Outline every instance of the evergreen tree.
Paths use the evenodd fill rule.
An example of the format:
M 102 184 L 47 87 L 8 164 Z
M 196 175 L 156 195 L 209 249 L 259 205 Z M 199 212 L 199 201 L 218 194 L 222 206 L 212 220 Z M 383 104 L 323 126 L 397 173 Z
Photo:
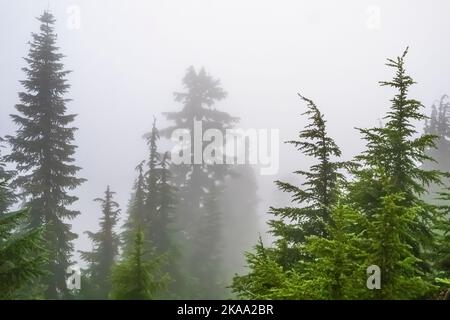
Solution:
M 119 300 L 147 300 L 154 299 L 159 290 L 164 289 L 168 281 L 168 276 L 162 273 L 161 269 L 163 262 L 163 256 L 154 257 L 153 253 L 146 252 L 145 248 L 150 246 L 144 244 L 144 236 L 143 232 L 137 229 L 134 242 L 133 249 L 123 257 L 113 269 L 112 278 L 112 285 L 111 298 Z M 149 256 L 154 258 L 148 258 Z
M 423 196 L 424 199 L 428 201 L 433 202 L 438 205 L 445 205 L 445 199 L 438 199 L 440 194 L 446 191 L 444 186 L 448 186 L 450 181 L 449 179 L 450 169 L 450 102 L 447 95 L 443 95 L 438 103 L 438 108 L 435 103 L 432 106 L 432 111 L 429 119 L 426 118 L 424 132 L 426 134 L 435 136 L 435 147 L 427 148 L 426 153 L 433 160 L 425 161 L 422 165 L 422 169 L 427 170 L 439 170 L 446 174 L 446 177 L 442 177 L 442 184 L 431 183 L 427 188 L 428 193 Z
M 327 238 L 315 235 L 309 237 L 304 250 L 313 258 L 305 262 L 297 268 L 292 281 L 288 281 L 283 291 L 296 295 L 300 295 L 309 299 L 331 299 L 335 300 L 350 299 L 361 299 L 367 296 L 365 267 L 364 263 L 365 253 L 363 249 L 363 243 L 359 233 L 354 231 L 354 225 L 362 225 L 362 218 L 360 213 L 348 206 L 339 203 L 331 208 L 330 215 L 330 222 L 327 226 Z
M 240 276 L 236 275 L 233 279 L 231 287 L 233 293 L 237 295 L 238 298 L 245 299 L 259 300 L 274 299 L 274 290 L 284 288 L 289 276 L 290 270 L 283 270 L 283 267 L 278 263 L 273 251 L 264 247 L 261 237 L 260 236 L 257 244 L 254 248 L 254 252 L 251 251 L 245 252 L 245 257 L 247 262 L 247 266 L 249 270 L 247 274 Z M 281 294 L 278 290 L 278 298 Z
M 176 209 L 177 200 L 176 195 L 176 189 L 171 182 L 171 173 L 169 169 L 170 164 L 169 161 L 169 153 L 167 152 L 163 154 L 158 172 L 159 180 L 157 187 L 158 203 L 157 215 L 158 221 L 157 248 L 161 254 L 171 249 L 173 234 L 172 225 Z
M 414 234 L 411 233 L 411 227 L 418 223 L 417 215 L 421 212 L 422 207 L 407 207 L 403 205 L 403 198 L 402 194 L 397 194 L 393 192 L 389 179 L 381 174 L 380 178 L 382 184 L 386 191 L 385 196 L 381 197 L 381 206 L 368 218 L 367 235 L 367 245 L 366 249 L 368 254 L 366 265 L 377 265 L 381 271 L 381 289 L 375 290 L 373 296 L 378 299 L 413 299 L 422 298 L 433 288 L 424 276 L 419 265 L 420 260 L 409 243 L 413 242 Z
M 15 180 L 16 184 L 21 187 L 23 196 L 27 199 L 26 205 L 31 208 L 31 224 L 33 228 L 45 224 L 45 242 L 49 253 L 48 270 L 50 275 L 45 281 L 48 287 L 47 298 L 59 298 L 67 294 L 65 279 L 67 266 L 71 265 L 70 256 L 74 246 L 71 242 L 77 235 L 71 232 L 71 226 L 64 221 L 76 217 L 80 212 L 68 208 L 78 199 L 68 193 L 84 181 L 74 175 L 81 169 L 73 164 L 76 146 L 72 144 L 76 128 L 68 126 L 76 116 L 67 112 L 66 104 L 69 100 L 63 97 L 69 88 L 66 78 L 69 72 L 64 70 L 61 61 L 63 55 L 58 52 L 54 27 L 55 20 L 52 14 L 46 11 L 37 19 L 41 22 L 40 33 L 33 33 L 30 52 L 25 60 L 29 65 L 23 69 L 28 78 L 21 82 L 26 91 L 18 93 L 21 103 L 15 106 L 20 115 L 12 115 L 12 119 L 19 127 L 15 136 L 9 136 L 8 140 L 12 148 L 12 152 L 6 159 L 17 164 L 17 169 L 22 175 Z
M 223 282 L 221 269 L 222 261 L 222 257 L 220 247 L 223 239 L 221 230 L 222 214 L 218 206 L 218 196 L 220 192 L 220 186 L 215 185 L 210 188 L 202 214 L 198 222 L 198 227 L 194 244 L 192 258 L 193 274 L 198 282 L 198 290 L 199 298 L 208 299 L 216 299 L 223 298 L 226 286 Z
M 159 179 L 157 169 L 161 158 L 157 146 L 157 142 L 159 139 L 159 132 L 156 126 L 156 119 L 154 118 L 151 132 L 147 139 L 147 141 L 149 148 L 148 170 L 145 175 L 146 181 L 145 190 L 145 205 L 147 229 L 145 236 L 148 239 L 158 248 L 159 247 L 158 238 L 158 234 L 165 231 L 159 229 L 160 223 L 158 213 L 158 183 Z
M 106 299 L 111 289 L 110 281 L 111 269 L 117 257 L 119 249 L 119 236 L 115 233 L 114 229 L 117 223 L 120 210 L 118 209 L 119 205 L 112 199 L 115 192 L 111 191 L 109 185 L 105 192 L 105 198 L 96 198 L 95 201 L 100 202 L 102 207 L 102 216 L 100 222 L 100 230 L 95 233 L 88 231 L 86 233 L 93 243 L 93 250 L 90 252 L 81 252 L 81 258 L 88 263 L 88 273 L 91 283 L 95 286 L 94 290 L 95 298 L 100 299 Z
M 215 103 L 224 99 L 227 95 L 220 85 L 220 81 L 207 74 L 203 68 L 198 72 L 191 66 L 183 79 L 183 84 L 186 92 L 175 92 L 175 100 L 184 104 L 181 111 L 165 113 L 166 118 L 174 124 L 161 132 L 169 137 L 175 129 L 186 129 L 190 135 L 190 146 L 182 152 L 188 152 L 189 163 L 172 165 L 170 169 L 172 176 L 172 180 L 177 188 L 177 194 L 179 200 L 175 223 L 179 236 L 178 243 L 184 244 L 182 262 L 184 270 L 192 276 L 195 272 L 193 263 L 194 248 L 199 242 L 197 238 L 198 225 L 201 217 L 204 213 L 204 209 L 210 189 L 214 181 L 223 182 L 224 178 L 230 173 L 230 165 L 211 163 L 194 163 L 194 151 L 203 153 L 205 145 L 195 146 L 195 123 L 201 123 L 203 131 L 210 129 L 220 130 L 223 134 L 227 128 L 232 128 L 238 119 L 213 107 Z M 192 293 L 198 291 L 193 284 L 190 285 Z
M 6 184 L 12 180 L 14 176 L 14 172 L 11 170 L 7 170 L 6 168 L 6 164 L 2 161 L 3 159 L 1 152 L 2 144 L 3 140 L 0 136 L 0 183 Z M 3 196 L 2 194 L 3 199 L 0 203 L 0 214 L 5 213 L 6 211 L 9 207 L 14 201 L 15 200 L 15 196 L 13 192 L 10 188 L 3 187 L 2 190 Z
M 385 207 L 386 196 L 395 195 L 402 198 L 394 205 L 402 207 L 404 211 L 415 210 L 414 220 L 408 224 L 408 237 L 401 236 L 401 240 L 413 247 L 414 257 L 420 261 L 423 250 L 430 247 L 433 241 L 433 224 L 436 217 L 436 208 L 424 201 L 421 197 L 427 192 L 426 188 L 433 183 L 440 184 L 441 173 L 436 170 L 427 170 L 420 167 L 421 163 L 434 160 L 426 153 L 427 149 L 434 148 L 434 140 L 435 136 L 426 134 L 418 137 L 414 125 L 414 121 L 422 121 L 426 118 L 420 111 L 421 103 L 408 97 L 409 87 L 415 83 L 405 70 L 404 61 L 407 50 L 402 55 L 396 59 L 388 59 L 387 66 L 394 68 L 396 73 L 393 80 L 380 82 L 382 86 L 388 86 L 398 90 L 392 101 L 392 105 L 390 110 L 384 118 L 386 122 L 385 126 L 371 129 L 359 129 L 367 143 L 367 149 L 357 157 L 360 166 L 353 172 L 356 178 L 355 182 L 350 186 L 350 192 L 353 203 L 358 209 L 366 214 L 369 218 L 378 213 L 380 209 Z M 380 170 L 386 177 L 391 177 L 389 193 L 385 190 L 384 181 L 380 177 Z M 428 267 L 422 260 L 422 267 L 425 271 Z
M 313 258 L 315 250 L 304 250 L 304 246 L 310 237 L 315 237 L 327 245 L 333 243 L 334 247 L 341 248 L 346 243 L 340 243 L 341 239 L 329 239 L 337 233 L 331 227 L 332 222 L 331 211 L 337 200 L 338 190 L 337 183 L 344 179 L 338 170 L 347 167 L 348 163 L 335 161 L 332 157 L 338 157 L 342 154 L 333 139 L 329 137 L 326 131 L 326 122 L 323 115 L 312 101 L 304 97 L 300 96 L 308 105 L 308 109 L 305 113 L 310 121 L 304 130 L 300 131 L 298 140 L 288 142 L 307 155 L 317 159 L 317 163 L 312 166 L 309 171 L 298 170 L 294 173 L 307 177 L 302 188 L 285 182 L 275 181 L 281 190 L 292 193 L 292 201 L 299 204 L 299 207 L 270 208 L 276 219 L 270 221 L 271 232 L 277 237 L 274 248 L 264 248 L 261 241 L 256 248 L 256 253 L 246 253 L 247 261 L 250 271 L 247 275 L 234 277 L 232 288 L 238 296 L 257 299 L 290 297 L 291 298 L 311 298 L 312 294 L 305 289 L 299 290 L 292 296 L 292 287 L 289 283 L 299 283 L 298 268 L 303 267 L 301 263 Z M 324 279 L 324 268 L 333 263 L 332 260 L 314 275 L 308 274 L 306 269 L 300 271 L 306 273 L 306 278 L 301 277 L 302 281 L 313 281 L 315 276 Z M 268 282 L 258 283 L 263 275 L 270 275 Z M 330 291 L 329 296 L 339 295 Z
M 45 275 L 46 253 L 43 238 L 43 228 L 38 228 L 32 229 L 28 227 L 27 221 L 30 212 L 27 208 L 22 210 L 7 213 L 3 211 L 0 212 L 0 300 L 4 299 L 25 298 L 32 298 L 29 292 L 25 295 L 20 292 L 24 287 L 35 286 L 41 276 Z M 5 202 L 5 189 L 4 182 L 0 182 L 0 201 L 1 207 L 6 207 Z
M 134 189 L 131 198 L 129 202 L 127 213 L 128 213 L 127 219 L 124 225 L 124 230 L 122 233 L 122 238 L 125 252 L 130 251 L 134 244 L 135 232 L 137 227 L 143 228 L 146 226 L 145 221 L 146 216 L 145 209 L 145 182 L 144 171 L 143 167 L 146 161 L 142 161 L 136 168 L 138 175 L 134 185 Z
M 304 114 L 309 117 L 310 123 L 299 134 L 299 140 L 287 141 L 306 155 L 317 159 L 317 163 L 311 166 L 309 171 L 298 170 L 294 173 L 306 177 L 302 187 L 298 187 L 286 182 L 276 181 L 278 188 L 284 192 L 292 193 L 292 201 L 299 204 L 299 207 L 271 208 L 271 213 L 277 218 L 270 221 L 271 232 L 277 237 L 277 246 L 279 250 L 279 257 L 281 265 L 288 267 L 297 262 L 301 257 L 301 253 L 297 248 L 299 244 L 304 243 L 307 237 L 314 235 L 322 237 L 328 237 L 326 226 L 330 223 L 330 210 L 336 200 L 336 184 L 342 177 L 338 170 L 347 166 L 346 162 L 337 162 L 332 158 L 341 156 L 341 151 L 332 138 L 326 133 L 326 122 L 323 115 L 312 101 L 300 95 L 303 101 L 307 102 L 308 109 Z

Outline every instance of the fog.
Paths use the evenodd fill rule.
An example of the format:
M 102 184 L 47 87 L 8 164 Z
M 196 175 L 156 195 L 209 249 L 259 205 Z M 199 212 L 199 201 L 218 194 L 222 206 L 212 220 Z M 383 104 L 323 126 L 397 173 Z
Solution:
M 101 209 L 91 200 L 102 195 L 107 185 L 117 192 L 116 198 L 124 213 L 136 174 L 134 168 L 142 160 L 147 158 L 148 149 L 142 136 L 151 129 L 153 116 L 157 116 L 159 128 L 168 124 L 161 112 L 180 110 L 181 105 L 173 100 L 173 92 L 183 89 L 181 81 L 188 66 L 204 67 L 209 74 L 219 79 L 229 96 L 217 104 L 217 108 L 240 118 L 239 128 L 280 129 L 280 141 L 294 138 L 307 121 L 300 115 L 306 108 L 297 96 L 298 92 L 314 100 L 328 120 L 329 132 L 341 147 L 345 159 L 350 159 L 364 147 L 356 128 L 377 125 L 389 106 L 392 91 L 378 86 L 378 81 L 390 79 L 391 71 L 384 67 L 385 58 L 399 56 L 408 45 L 407 68 L 417 83 L 410 94 L 428 107 L 450 88 L 450 26 L 448 1 L 388 1 L 241 1 L 189 0 L 131 1 L 109 0 L 72 1 L 24 0 L 14 1 L 0 0 L 0 37 L 2 44 L 0 55 L 0 136 L 14 133 L 16 128 L 8 115 L 15 112 L 14 106 L 18 101 L 17 92 L 22 90 L 19 80 L 26 78 L 21 69 L 29 47 L 30 33 L 38 31 L 39 23 L 35 18 L 48 8 L 55 15 L 59 46 L 65 55 L 65 68 L 74 71 L 68 77 L 71 88 L 67 97 L 74 100 L 68 104 L 69 112 L 78 114 L 75 124 L 79 129 L 76 134 L 76 164 L 83 168 L 78 175 L 88 180 L 74 192 L 79 198 L 74 207 L 83 213 L 73 221 L 73 230 L 81 236 L 76 242 L 76 250 L 90 249 L 91 245 L 83 231 L 97 229 Z M 280 149 L 280 167 L 277 175 L 262 176 L 256 171 L 258 184 L 260 231 L 264 232 L 269 206 L 285 204 L 290 198 L 277 190 L 272 181 L 279 179 L 301 182 L 290 173 L 311 163 L 290 145 L 281 144 Z

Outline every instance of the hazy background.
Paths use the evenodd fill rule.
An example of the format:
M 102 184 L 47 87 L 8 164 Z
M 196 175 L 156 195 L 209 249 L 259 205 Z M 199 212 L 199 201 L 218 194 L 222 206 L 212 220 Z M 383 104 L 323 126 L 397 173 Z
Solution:
M 14 105 L 18 102 L 19 80 L 25 79 L 21 69 L 25 64 L 22 58 L 28 53 L 30 33 L 38 31 L 39 24 L 36 18 L 48 7 L 57 18 L 56 29 L 66 68 L 74 71 L 68 78 L 72 87 L 67 97 L 75 100 L 68 105 L 70 112 L 79 114 L 74 124 L 79 128 L 75 142 L 79 147 L 76 156 L 77 164 L 83 168 L 79 175 L 89 180 L 74 192 L 81 198 L 75 205 L 83 214 L 73 221 L 74 231 L 81 234 L 75 249 L 90 249 L 90 244 L 82 233 L 86 230 L 97 230 L 100 209 L 93 199 L 102 195 L 108 183 L 117 193 L 116 198 L 125 212 L 135 175 L 134 168 L 148 153 L 142 135 L 150 129 L 153 115 L 158 117 L 160 128 L 167 124 L 160 112 L 178 110 L 181 106 L 173 101 L 173 91 L 181 90 L 181 80 L 188 66 L 203 67 L 220 80 L 229 97 L 218 104 L 219 108 L 241 118 L 240 128 L 279 128 L 282 140 L 293 139 L 306 122 L 298 116 L 306 109 L 295 93 L 299 92 L 313 99 L 326 115 L 330 133 L 341 147 L 345 158 L 350 158 L 364 147 L 354 127 L 376 126 L 389 106 L 390 89 L 378 87 L 378 80 L 388 80 L 392 74 L 384 65 L 386 58 L 400 55 L 407 46 L 411 46 L 406 68 L 418 83 L 411 94 L 428 106 L 445 93 L 450 93 L 450 1 L 335 1 L 165 0 L 87 0 L 83 1 L 47 0 L 0 0 L 0 136 L 13 133 L 15 128 L 8 115 L 15 112 Z M 289 199 L 274 188 L 273 180 L 282 179 L 299 182 L 290 172 L 311 163 L 288 145 L 282 145 L 280 151 L 280 173 L 274 176 L 258 176 L 262 231 L 268 206 L 284 204 Z

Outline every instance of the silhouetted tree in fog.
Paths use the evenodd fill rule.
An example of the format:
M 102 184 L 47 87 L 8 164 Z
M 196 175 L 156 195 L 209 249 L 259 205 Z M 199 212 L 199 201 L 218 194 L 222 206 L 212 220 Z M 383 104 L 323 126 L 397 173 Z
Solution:
M 45 226 L 45 244 L 49 252 L 49 259 L 47 268 L 49 275 L 45 280 L 48 298 L 62 298 L 67 291 L 65 279 L 67 267 L 71 265 L 72 241 L 78 236 L 71 231 L 71 225 L 66 222 L 80 213 L 69 208 L 78 198 L 67 193 L 81 184 L 84 180 L 75 175 L 81 169 L 73 164 L 76 146 L 72 144 L 76 128 L 69 126 L 75 119 L 75 114 L 68 114 L 66 104 L 70 100 L 63 98 L 69 87 L 66 78 L 70 71 L 65 71 L 61 60 L 63 56 L 58 50 L 54 28 L 55 18 L 47 10 L 38 19 L 41 24 L 39 33 L 33 33 L 29 54 L 25 59 L 27 66 L 23 69 L 27 76 L 26 80 L 20 81 L 26 90 L 19 93 L 20 103 L 15 106 L 19 114 L 12 115 L 12 119 L 19 127 L 14 136 L 9 136 L 8 141 L 12 148 L 12 153 L 5 158 L 9 161 L 15 162 L 20 175 L 15 181 L 15 185 L 20 187 L 27 206 L 31 208 L 31 227 Z

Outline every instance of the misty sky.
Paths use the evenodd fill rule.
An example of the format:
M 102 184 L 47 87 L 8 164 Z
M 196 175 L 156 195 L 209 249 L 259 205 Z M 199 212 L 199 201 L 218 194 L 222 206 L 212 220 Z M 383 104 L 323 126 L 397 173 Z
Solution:
M 66 68 L 74 71 L 68 78 L 72 87 L 67 97 L 74 100 L 68 106 L 70 112 L 80 114 L 76 119 L 77 164 L 83 168 L 79 175 L 89 180 L 74 192 L 81 198 L 74 206 L 83 212 L 73 223 L 75 233 L 97 229 L 101 209 L 91 200 L 102 195 L 108 183 L 115 192 L 124 212 L 135 176 L 134 167 L 148 155 L 142 135 L 150 130 L 153 115 L 157 116 L 160 129 L 167 124 L 160 112 L 178 110 L 181 106 L 173 101 L 173 91 L 181 91 L 181 80 L 188 66 L 203 67 L 213 76 L 221 79 L 223 87 L 230 95 L 216 106 L 242 119 L 239 128 L 279 128 L 282 140 L 292 139 L 306 122 L 299 116 L 306 108 L 295 93 L 299 92 L 315 101 L 327 118 L 330 133 L 341 147 L 345 158 L 349 159 L 364 147 L 356 128 L 377 125 L 388 107 L 392 91 L 378 86 L 378 80 L 388 80 L 393 72 L 384 66 L 385 58 L 400 55 L 406 47 L 411 46 L 406 62 L 409 72 L 418 83 L 410 94 L 428 106 L 443 94 L 450 93 L 450 1 L 350 1 L 172 0 L 81 0 L 0 0 L 0 136 L 14 133 L 15 128 L 8 115 L 15 112 L 14 105 L 18 102 L 19 80 L 24 79 L 23 67 L 31 32 L 38 32 L 39 25 L 36 18 L 48 7 L 57 18 L 56 32 Z M 264 215 L 269 205 L 280 204 L 286 201 L 286 196 L 276 191 L 272 181 L 280 178 L 295 181 L 290 173 L 311 163 L 287 144 L 280 148 L 280 171 L 278 175 L 259 177 L 260 214 Z M 77 242 L 77 249 L 89 249 L 90 244 L 84 235 Z M 72 15 L 80 10 L 80 25 L 74 27 Z

